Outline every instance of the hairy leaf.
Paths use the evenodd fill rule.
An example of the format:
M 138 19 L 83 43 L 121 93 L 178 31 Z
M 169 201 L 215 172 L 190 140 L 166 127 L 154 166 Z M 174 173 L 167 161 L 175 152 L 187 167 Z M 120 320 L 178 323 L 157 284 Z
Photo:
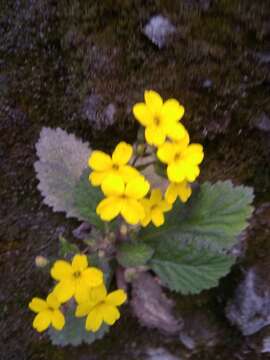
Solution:
M 86 318 L 76 318 L 74 315 L 74 311 L 73 307 L 70 307 L 65 314 L 66 323 L 62 331 L 58 331 L 50 327 L 48 331 L 48 334 L 53 344 L 59 346 L 65 346 L 70 345 L 77 346 L 83 343 L 92 344 L 96 340 L 100 339 L 108 332 L 109 328 L 106 324 L 103 324 L 99 331 L 95 333 L 85 330 L 85 324 Z
M 83 218 L 74 204 L 73 193 L 75 187 L 81 175 L 83 170 L 87 165 L 88 158 L 90 154 L 89 144 L 81 141 L 74 136 L 59 128 L 55 129 L 47 128 L 43 128 L 41 132 L 39 140 L 36 145 L 37 154 L 39 159 L 34 165 L 39 183 L 38 188 L 43 196 L 45 204 L 51 206 L 54 211 L 61 211 L 65 212 L 67 217 L 74 217 L 83 220 Z
M 80 215 L 83 219 L 87 221 L 91 224 L 101 229 L 105 228 L 104 227 L 104 223 L 99 217 L 96 213 L 96 209 L 97 205 L 103 197 L 102 193 L 98 187 L 93 187 L 89 181 L 89 175 L 90 171 L 89 169 L 85 169 L 82 174 L 74 189 L 74 204 Z
M 171 289 L 182 293 L 183 294 L 196 294 L 205 289 L 208 289 L 216 286 L 219 279 L 228 273 L 235 260 L 232 256 L 225 255 L 214 253 L 206 249 L 202 250 L 187 246 L 183 248 L 178 247 L 176 243 L 170 242 L 162 244 L 156 249 L 153 257 L 150 261 L 150 266 L 165 284 Z
M 190 243 L 201 247 L 210 248 L 216 250 L 222 250 L 231 248 L 237 242 L 237 237 L 244 229 L 247 225 L 247 220 L 250 216 L 253 209 L 251 205 L 253 198 L 253 192 L 251 188 L 240 186 L 233 186 L 230 181 L 220 182 L 213 184 L 207 182 L 203 184 L 198 191 L 194 193 L 190 201 L 185 205 L 177 201 L 172 211 L 167 214 L 165 224 L 160 227 L 149 226 L 139 232 L 139 238 L 147 242 L 172 240 L 179 244 L 185 244 Z
M 125 243 L 121 245 L 118 249 L 117 254 L 117 259 L 120 264 L 124 267 L 133 267 L 145 265 L 150 259 L 153 255 L 154 251 L 150 246 L 144 243 L 138 242 L 135 242 L 131 243 Z

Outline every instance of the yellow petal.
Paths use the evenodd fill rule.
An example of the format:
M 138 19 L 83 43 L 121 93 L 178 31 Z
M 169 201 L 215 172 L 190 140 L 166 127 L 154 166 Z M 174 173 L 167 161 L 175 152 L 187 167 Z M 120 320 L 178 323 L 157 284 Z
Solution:
M 195 165 L 186 164 L 185 175 L 186 173 L 186 179 L 190 182 L 194 182 L 197 177 L 199 176 L 200 172 L 199 166 Z
M 128 183 L 126 187 L 125 193 L 128 198 L 140 199 L 142 198 L 148 193 L 150 186 L 149 182 L 142 176 L 138 176 L 129 182 Z
M 93 307 L 91 302 L 82 302 L 84 303 L 79 303 L 77 306 L 75 314 L 76 317 L 83 317 L 89 314 L 89 313 Z
M 159 203 L 162 199 L 162 193 L 160 189 L 156 188 L 157 189 L 153 189 L 150 196 L 150 201 L 151 205 L 153 205 Z
M 97 268 L 93 267 L 90 267 L 83 271 L 82 276 L 83 281 L 89 286 L 91 287 L 95 287 L 100 286 L 103 282 L 103 272 Z
M 169 165 L 167 169 L 167 173 L 168 177 L 171 182 L 180 182 L 184 180 L 185 180 L 186 170 L 185 164 L 181 163 L 173 163 Z
M 178 141 L 185 138 L 187 132 L 184 126 L 180 123 L 170 123 L 172 124 L 167 124 L 166 129 L 166 134 L 172 139 L 176 141 Z
M 65 318 L 61 311 L 60 310 L 56 310 L 52 312 L 51 318 L 52 326 L 57 330 L 62 330 L 65 324 Z
M 90 293 L 90 298 L 91 302 L 96 303 L 104 301 L 107 295 L 107 291 L 105 286 L 103 283 L 102 285 L 94 287 L 91 288 Z
M 42 298 L 34 297 L 29 304 L 29 308 L 33 311 L 37 313 L 42 311 L 48 309 L 48 306 L 45 300 L 41 299 Z
M 147 107 L 148 108 L 149 108 L 151 112 L 155 114 L 160 112 L 163 104 L 163 101 L 160 95 L 156 92 L 152 90 L 147 91 L 147 89 L 144 93 L 145 102 Z
M 114 291 L 107 295 L 106 299 L 106 303 L 109 303 L 110 305 L 119 306 L 123 304 L 127 299 L 127 295 L 124 290 L 120 289 L 119 289 L 115 291 Z
M 128 163 L 132 155 L 133 151 L 133 147 L 125 142 L 120 142 L 116 147 L 112 155 L 112 159 L 114 164 L 120 165 L 124 165 Z
M 165 199 L 166 200 L 162 200 L 158 205 L 158 207 L 162 212 L 166 212 L 171 210 L 172 208 L 172 204 L 170 203 Z
M 51 311 L 47 310 L 46 310 L 39 312 L 34 319 L 33 323 L 33 327 L 39 332 L 43 332 L 44 331 L 50 326 L 51 322 Z
M 103 193 L 107 196 L 118 196 L 123 194 L 124 192 L 125 187 L 124 182 L 120 175 L 112 175 L 112 174 L 105 178 L 105 179 L 102 183 L 102 188 L 101 186 Z
M 102 200 L 98 205 L 96 209 L 97 214 L 101 217 L 102 220 L 106 221 L 110 221 L 119 215 L 120 212 L 122 208 L 123 202 L 121 198 L 113 196 L 112 196 Z
M 186 202 L 189 198 L 191 196 L 192 190 L 190 185 L 186 182 L 182 182 L 182 183 L 177 184 L 177 189 L 178 195 L 180 199 L 182 202 Z
M 112 161 L 111 157 L 107 154 L 101 151 L 97 150 L 93 151 L 89 159 L 88 164 L 91 169 L 98 171 L 105 171 L 109 170 L 112 166 Z
M 163 213 L 160 209 L 156 208 L 154 208 L 151 215 L 152 219 L 152 221 L 156 227 L 158 227 L 164 224 L 164 217 Z
M 86 330 L 95 332 L 98 331 L 102 324 L 103 318 L 102 319 L 102 314 L 99 310 L 99 306 L 96 306 L 88 315 L 86 321 Z
M 168 164 L 170 164 L 173 160 L 175 153 L 175 148 L 172 143 L 166 142 L 164 144 L 159 147 L 157 152 L 157 156 L 161 162 Z
M 85 282 L 81 279 L 81 281 L 77 280 L 75 290 L 74 297 L 77 303 L 83 303 L 89 301 L 90 293 L 90 286 Z
M 166 134 L 164 130 L 161 126 L 151 125 L 145 128 L 145 138 L 148 144 L 157 146 L 161 146 L 165 141 L 166 137 Z
M 55 287 L 53 291 L 61 303 L 63 303 L 71 299 L 75 292 L 75 281 L 74 281 L 70 279 L 68 280 L 64 280 L 59 282 Z
M 71 264 L 66 261 L 62 260 L 57 260 L 54 264 L 50 272 L 53 279 L 57 280 L 61 280 L 66 278 L 67 277 L 71 276 L 72 272 L 72 269 Z
M 140 174 L 139 171 L 133 167 L 128 165 L 124 165 L 119 168 L 119 173 L 122 178 L 126 183 L 130 181 L 136 177 L 141 175 Z
M 178 193 L 178 191 L 177 187 L 175 183 L 170 183 L 165 193 L 165 198 L 168 202 L 168 203 L 172 204 L 176 201 Z
M 185 151 L 184 155 L 187 160 L 192 164 L 197 165 L 201 163 L 203 159 L 204 156 L 203 149 L 202 145 L 198 144 L 191 144 Z
M 141 220 L 141 224 L 144 228 L 145 227 L 151 222 L 151 212 L 147 212 L 149 213 L 146 213 L 145 217 Z
M 54 309 L 58 309 L 60 307 L 60 303 L 58 298 L 54 292 L 50 293 L 47 297 L 46 301 L 49 307 L 53 308 Z
M 94 171 L 90 173 L 89 178 L 90 183 L 94 186 L 100 186 L 108 174 L 109 174 L 108 171 L 101 172 L 95 171 Z
M 120 314 L 118 309 L 114 306 L 106 303 L 102 305 L 101 306 L 101 310 L 103 319 L 108 325 L 112 325 L 120 318 Z
M 73 272 L 81 272 L 85 270 L 88 266 L 88 260 L 86 255 L 77 254 L 73 257 L 72 262 L 72 268 Z
M 145 213 L 144 208 L 141 203 L 137 200 L 133 199 L 127 199 L 123 201 L 123 206 L 121 212 L 121 214 L 124 218 L 126 222 L 132 225 L 136 225 L 137 224 L 145 217 Z
M 161 110 L 162 117 L 164 117 L 167 119 L 175 122 L 179 120 L 183 117 L 184 113 L 184 107 L 181 105 L 179 103 L 176 99 L 169 99 L 164 102 L 164 103 Z
M 147 107 L 144 103 L 138 103 L 134 105 L 133 109 L 133 113 L 135 117 L 143 126 L 147 126 L 153 122 L 153 116 Z

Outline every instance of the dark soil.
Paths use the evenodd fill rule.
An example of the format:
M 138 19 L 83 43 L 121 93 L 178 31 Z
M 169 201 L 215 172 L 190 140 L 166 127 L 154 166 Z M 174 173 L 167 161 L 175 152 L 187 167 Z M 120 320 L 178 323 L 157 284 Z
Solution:
M 199 297 L 186 300 L 179 297 L 180 308 L 210 310 L 226 334 L 215 347 L 200 346 L 193 355 L 176 339 L 142 327 L 126 308 L 122 319 L 105 338 L 90 347 L 68 348 L 57 348 L 51 345 L 45 336 L 40 336 L 31 329 L 32 315 L 26 307 L 32 296 L 45 295 L 50 285 L 48 276 L 35 268 L 34 260 L 37 255 L 51 255 L 57 251 L 59 233 L 72 240 L 71 230 L 80 224 L 76 220 L 66 220 L 64 215 L 55 213 L 42 203 L 33 166 L 36 160 L 35 147 L 42 126 L 60 127 L 90 142 L 92 146 L 109 150 L 120 139 L 133 140 L 136 135 L 136 126 L 131 115 L 131 105 L 142 99 L 144 89 L 154 88 L 165 97 L 175 97 L 185 105 L 186 113 L 184 121 L 194 140 L 202 143 L 207 150 L 200 180 L 232 179 L 236 183 L 254 186 L 257 205 L 270 200 L 270 133 L 262 131 L 258 125 L 262 114 L 270 114 L 270 64 L 269 60 L 270 42 L 270 5 L 268 0 L 255 1 L 245 0 L 148 0 L 59 1 L 47 0 L 1 1 L 0 10 L 0 237 L 1 267 L 0 360 L 75 359 L 86 360 L 143 359 L 146 348 L 165 347 L 179 358 L 204 359 L 268 359 L 266 354 L 260 355 L 260 338 L 244 339 L 224 318 L 223 305 L 230 296 L 239 279 L 240 268 L 270 257 L 268 232 L 260 227 L 255 228 L 250 239 L 247 257 L 217 289 Z M 82 108 L 86 97 L 93 94 L 101 95 L 107 103 L 114 103 L 117 109 L 117 121 L 105 131 L 96 131 L 82 115 Z M 176 28 L 176 35 L 161 51 L 142 34 L 143 25 L 155 14 L 167 15 Z

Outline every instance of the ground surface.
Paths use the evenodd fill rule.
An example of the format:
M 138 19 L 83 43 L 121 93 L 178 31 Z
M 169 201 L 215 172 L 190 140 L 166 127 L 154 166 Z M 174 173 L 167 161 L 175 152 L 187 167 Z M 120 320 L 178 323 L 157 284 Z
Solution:
M 34 268 L 35 255 L 50 255 L 56 251 L 58 234 L 62 233 L 71 239 L 71 230 L 78 226 L 77 221 L 66 220 L 63 214 L 56 214 L 43 204 L 38 190 L 33 165 L 36 159 L 35 144 L 42 126 L 61 127 L 90 142 L 93 147 L 109 149 L 120 139 L 133 140 L 136 132 L 130 109 L 133 103 L 142 99 L 144 89 L 154 88 L 165 97 L 173 96 L 181 100 L 186 109 L 185 124 L 195 140 L 205 145 L 206 155 L 202 170 L 202 180 L 231 179 L 235 182 L 253 186 L 256 194 L 256 205 L 270 200 L 269 139 L 263 125 L 270 113 L 270 62 L 269 58 L 270 32 L 270 7 L 268 1 L 216 0 L 153 0 L 55 1 L 45 0 L 1 1 L 0 7 L 0 242 L 1 289 L 0 334 L 0 358 L 4 360 L 75 359 L 145 359 L 149 348 L 165 347 L 178 358 L 205 359 L 267 359 L 267 355 L 259 353 L 256 336 L 246 340 L 225 320 L 222 305 L 231 295 L 238 280 L 238 270 L 223 281 L 220 288 L 203 296 L 189 300 L 193 307 L 213 311 L 226 334 L 216 347 L 206 348 L 202 343 L 193 355 L 178 340 L 141 327 L 126 308 L 123 319 L 106 338 L 93 346 L 76 349 L 52 347 L 45 336 L 40 338 L 31 328 L 32 315 L 27 309 L 28 300 L 35 294 L 45 294 L 49 286 L 48 278 Z M 175 35 L 161 51 L 142 34 L 143 25 L 155 14 L 167 16 L 177 29 Z M 90 120 L 85 115 L 85 105 L 91 94 L 100 97 L 105 105 L 112 104 L 116 108 L 115 122 L 105 130 L 94 130 L 101 118 L 96 110 Z M 249 266 L 270 255 L 266 229 L 257 228 L 250 239 L 247 256 L 240 266 Z M 180 307 L 190 309 L 185 300 L 179 298 Z

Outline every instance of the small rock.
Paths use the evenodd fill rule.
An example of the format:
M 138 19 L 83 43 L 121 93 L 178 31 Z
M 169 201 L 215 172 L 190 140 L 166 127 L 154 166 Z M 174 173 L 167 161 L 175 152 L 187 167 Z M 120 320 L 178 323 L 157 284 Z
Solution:
M 213 85 L 213 84 L 212 80 L 208 79 L 207 79 L 203 82 L 202 86 L 203 88 L 208 89 L 212 87 Z
M 269 64 L 270 62 L 270 52 L 266 52 L 268 51 L 264 52 L 259 52 L 255 54 L 255 56 L 259 61 L 260 64 Z
M 176 28 L 172 24 L 167 18 L 161 15 L 155 15 L 157 16 L 153 16 L 143 29 L 143 32 L 147 37 L 150 40 L 157 46 L 161 49 L 162 48 L 167 44 L 170 37 L 170 36 L 176 32 Z
M 92 96 L 87 96 L 83 104 L 82 109 L 82 113 L 83 117 L 87 120 L 93 129 L 98 130 L 103 130 L 110 126 L 114 124 L 116 116 L 115 117 L 116 111 L 116 106 L 112 103 L 106 104 L 104 100 L 101 96 L 97 95 L 90 95 Z
M 155 349 L 151 348 L 146 351 L 148 356 L 145 360 L 181 360 L 181 358 L 180 357 L 176 357 L 168 352 L 166 349 L 162 348 L 157 348 Z
M 183 325 L 181 317 L 175 318 L 173 311 L 174 303 L 163 292 L 160 286 L 151 274 L 144 272 L 139 275 L 137 279 L 132 282 L 132 298 L 131 305 L 134 312 L 141 324 L 151 328 L 156 328 L 168 334 L 178 334 Z
M 269 116 L 265 113 L 263 112 L 258 116 L 254 122 L 254 126 L 259 130 L 266 132 L 269 132 L 270 130 L 270 120 Z
M 270 324 L 270 291 L 269 282 L 264 275 L 260 274 L 257 268 L 254 267 L 248 270 L 245 277 L 236 290 L 234 298 L 226 307 L 226 315 L 232 324 L 237 326 L 244 336 L 251 335 L 259 331 L 264 327 Z
M 262 348 L 261 352 L 264 353 L 270 353 L 270 337 L 266 337 L 263 341 Z

